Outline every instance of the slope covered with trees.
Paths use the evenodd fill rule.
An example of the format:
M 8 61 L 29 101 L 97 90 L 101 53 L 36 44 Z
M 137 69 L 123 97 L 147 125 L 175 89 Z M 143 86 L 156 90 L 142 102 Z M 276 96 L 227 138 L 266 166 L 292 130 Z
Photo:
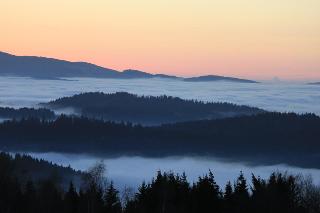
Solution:
M 72 181 L 79 185 L 83 173 L 75 170 L 69 167 L 65 167 L 40 159 L 35 159 L 28 155 L 22 154 L 9 154 L 4 152 L 0 152 L 0 174 L 2 175 L 7 174 L 17 178 L 19 182 L 25 184 L 29 181 L 37 182 L 47 180 L 53 180 L 65 187 Z
M 19 121 L 8 121 L 0 124 L 0 145 L 7 150 L 51 151 L 64 152 L 82 152 L 105 155 L 134 155 L 159 157 L 177 155 L 190 155 L 213 156 L 256 163 L 285 163 L 297 166 L 319 168 L 320 156 L 320 118 L 312 114 L 299 115 L 292 113 L 265 113 L 252 116 L 247 116 L 217 120 L 208 120 L 188 122 L 149 127 L 122 123 L 107 122 L 86 118 L 61 116 L 53 121 L 45 121 L 37 119 L 23 119 Z
M 93 93 L 85 93 L 68 97 L 61 98 L 42 105 L 51 109 L 73 108 L 80 114 L 87 117 L 116 121 L 126 121 L 134 123 L 147 124 L 155 125 L 156 124 L 177 122 L 206 119 L 219 119 L 229 117 L 261 113 L 264 111 L 257 108 L 226 103 L 207 103 L 191 100 L 184 100 L 179 98 L 168 96 L 161 96 L 157 97 L 149 96 L 138 96 L 124 92 L 120 92 L 109 94 L 95 92 Z
M 28 118 L 33 117 L 31 118 L 49 119 L 53 119 L 56 117 L 53 111 L 43 108 L 36 109 L 32 108 L 20 108 L 18 109 L 6 107 L 0 107 L 0 118 L 3 119 L 17 119 Z

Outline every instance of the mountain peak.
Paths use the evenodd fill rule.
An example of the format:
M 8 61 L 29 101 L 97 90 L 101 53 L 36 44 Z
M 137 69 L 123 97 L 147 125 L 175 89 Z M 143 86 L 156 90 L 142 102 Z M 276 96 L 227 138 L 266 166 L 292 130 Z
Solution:
M 16 56 L 2 51 L 0 51 L 0 56 L 14 56 L 12 57 Z
M 146 72 L 134 69 L 126 69 L 121 72 L 128 73 L 148 73 Z

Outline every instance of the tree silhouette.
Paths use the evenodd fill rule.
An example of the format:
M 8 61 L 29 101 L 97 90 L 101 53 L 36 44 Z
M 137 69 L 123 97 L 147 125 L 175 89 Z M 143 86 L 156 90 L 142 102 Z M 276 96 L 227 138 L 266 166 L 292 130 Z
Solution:
M 72 182 L 70 182 L 69 188 L 64 197 L 65 211 L 67 213 L 78 213 L 79 197 L 74 186 Z
M 209 170 L 209 174 L 199 178 L 197 183 L 193 185 L 192 192 L 193 196 L 192 201 L 193 199 L 193 212 L 198 212 L 200 209 L 200 212 L 219 212 L 221 211 L 222 195 L 219 188 L 214 179 L 213 173 Z
M 120 213 L 122 212 L 121 201 L 120 203 L 119 193 L 114 187 L 113 182 L 111 182 L 108 187 L 105 193 L 104 198 L 104 211 L 110 213 Z
M 233 194 L 235 201 L 235 211 L 240 213 L 241 212 L 246 212 L 248 211 L 249 195 L 248 189 L 247 182 L 242 172 L 241 171 L 239 176 L 240 177 L 238 177 L 234 187 L 234 196 Z

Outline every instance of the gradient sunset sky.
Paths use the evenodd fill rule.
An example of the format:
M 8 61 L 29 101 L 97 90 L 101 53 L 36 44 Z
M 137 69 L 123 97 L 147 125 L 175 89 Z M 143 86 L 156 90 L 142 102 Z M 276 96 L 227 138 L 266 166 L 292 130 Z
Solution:
M 154 73 L 162 73 L 189 76 L 212 74 L 257 79 L 271 79 L 276 76 L 282 79 L 307 80 L 320 80 L 320 0 L 175 0 L 18 0 L 0 0 L 0 51 L 7 52 L 18 55 L 31 55 L 44 56 L 76 61 L 86 61 L 110 68 L 120 70 L 132 68 Z

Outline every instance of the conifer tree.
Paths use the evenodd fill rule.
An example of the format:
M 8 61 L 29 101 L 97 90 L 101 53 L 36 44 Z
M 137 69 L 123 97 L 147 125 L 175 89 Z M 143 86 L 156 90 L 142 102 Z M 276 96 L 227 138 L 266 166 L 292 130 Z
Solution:
M 113 182 L 111 182 L 108 187 L 105 193 L 104 198 L 104 212 L 111 213 L 121 213 L 122 209 L 120 200 L 119 196 L 119 192 L 114 188 Z

